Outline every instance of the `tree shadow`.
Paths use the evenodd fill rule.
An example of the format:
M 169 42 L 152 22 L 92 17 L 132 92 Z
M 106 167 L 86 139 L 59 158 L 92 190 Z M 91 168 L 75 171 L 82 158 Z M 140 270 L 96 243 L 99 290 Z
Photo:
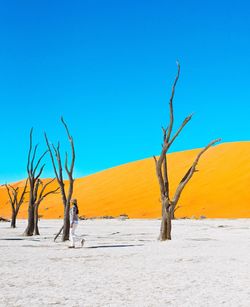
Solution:
M 0 241 L 40 241 L 38 242 L 42 241 L 40 239 L 36 239 L 32 238 L 34 239 L 29 239 L 26 237 L 22 238 L 1 238 Z
M 0 241 L 18 241 L 25 240 L 23 238 L 1 238 Z
M 91 246 L 85 248 L 91 249 L 106 248 L 120 248 L 129 247 L 144 246 L 144 244 L 121 244 L 117 245 L 107 245 Z

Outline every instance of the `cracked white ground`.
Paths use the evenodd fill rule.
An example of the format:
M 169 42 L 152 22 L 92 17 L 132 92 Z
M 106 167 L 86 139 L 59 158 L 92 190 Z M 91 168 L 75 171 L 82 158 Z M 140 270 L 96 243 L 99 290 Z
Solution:
M 160 220 L 93 220 L 81 221 L 77 230 L 77 235 L 84 235 L 85 241 L 84 248 L 68 249 L 68 243 L 53 243 L 53 236 L 60 229 L 62 221 L 57 220 L 40 220 L 40 229 L 41 235 L 27 238 L 21 236 L 27 221 L 17 221 L 17 229 L 10 229 L 10 223 L 0 223 L 0 306 L 108 306 L 244 306 L 250 306 L 250 219 L 241 219 L 233 220 L 223 219 L 206 220 L 177 220 L 173 222 L 172 241 L 162 242 L 157 241 L 160 225 Z

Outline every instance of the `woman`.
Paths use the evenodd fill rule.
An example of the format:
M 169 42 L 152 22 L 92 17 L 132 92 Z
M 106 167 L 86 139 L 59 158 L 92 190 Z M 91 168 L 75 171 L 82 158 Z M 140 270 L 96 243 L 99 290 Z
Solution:
M 78 215 L 79 213 L 78 204 L 77 206 L 77 201 L 76 199 L 72 199 L 70 203 L 70 236 L 71 246 L 70 244 L 69 248 L 75 248 L 75 243 L 77 238 L 75 234 L 75 231 L 77 227 L 79 219 Z M 81 245 L 82 247 L 84 243 L 84 239 L 82 239 L 81 241 Z

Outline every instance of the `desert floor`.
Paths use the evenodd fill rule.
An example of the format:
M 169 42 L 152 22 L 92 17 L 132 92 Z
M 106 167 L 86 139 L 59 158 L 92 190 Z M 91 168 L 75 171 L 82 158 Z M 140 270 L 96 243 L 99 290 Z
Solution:
M 250 306 L 250 219 L 226 220 L 177 220 L 173 222 L 173 240 L 168 242 L 157 242 L 160 224 L 160 220 L 93 220 L 81 221 L 77 230 L 78 235 L 83 235 L 86 240 L 84 248 L 67 249 L 68 243 L 53 243 L 53 236 L 61 226 L 61 220 L 42 220 L 40 224 L 41 236 L 28 238 L 20 236 L 26 225 L 26 221 L 18 221 L 18 228 L 14 230 L 10 229 L 8 223 L 0 223 L 0 306 L 119 306 L 245 306 Z

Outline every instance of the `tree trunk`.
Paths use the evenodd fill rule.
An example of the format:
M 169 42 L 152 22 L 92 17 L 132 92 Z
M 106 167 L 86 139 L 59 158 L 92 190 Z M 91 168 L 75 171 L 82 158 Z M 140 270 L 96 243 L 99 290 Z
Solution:
M 34 232 L 35 222 L 34 224 L 35 220 L 34 219 L 35 215 L 34 208 L 33 204 L 31 204 L 29 205 L 28 214 L 28 224 L 26 229 L 24 233 L 24 236 L 32 236 Z
M 160 234 L 159 239 L 161 241 L 171 240 L 171 226 L 172 228 L 171 219 L 171 212 L 170 208 L 172 207 L 166 207 L 166 201 L 162 201 L 162 217 Z
M 174 207 L 171 206 L 171 212 L 170 210 L 171 219 L 174 220 L 175 218 L 175 211 Z
M 67 203 L 64 210 L 64 223 L 63 230 L 62 241 L 70 240 L 69 239 L 69 235 L 70 225 L 69 213 L 70 209 L 70 205 Z
M 34 215 L 34 224 L 35 222 L 34 233 L 36 235 L 40 235 L 38 225 L 38 217 L 39 219 L 38 212 L 38 205 L 35 206 Z
M 15 211 L 12 212 L 11 224 L 11 228 L 16 228 L 16 217 L 17 215 Z

